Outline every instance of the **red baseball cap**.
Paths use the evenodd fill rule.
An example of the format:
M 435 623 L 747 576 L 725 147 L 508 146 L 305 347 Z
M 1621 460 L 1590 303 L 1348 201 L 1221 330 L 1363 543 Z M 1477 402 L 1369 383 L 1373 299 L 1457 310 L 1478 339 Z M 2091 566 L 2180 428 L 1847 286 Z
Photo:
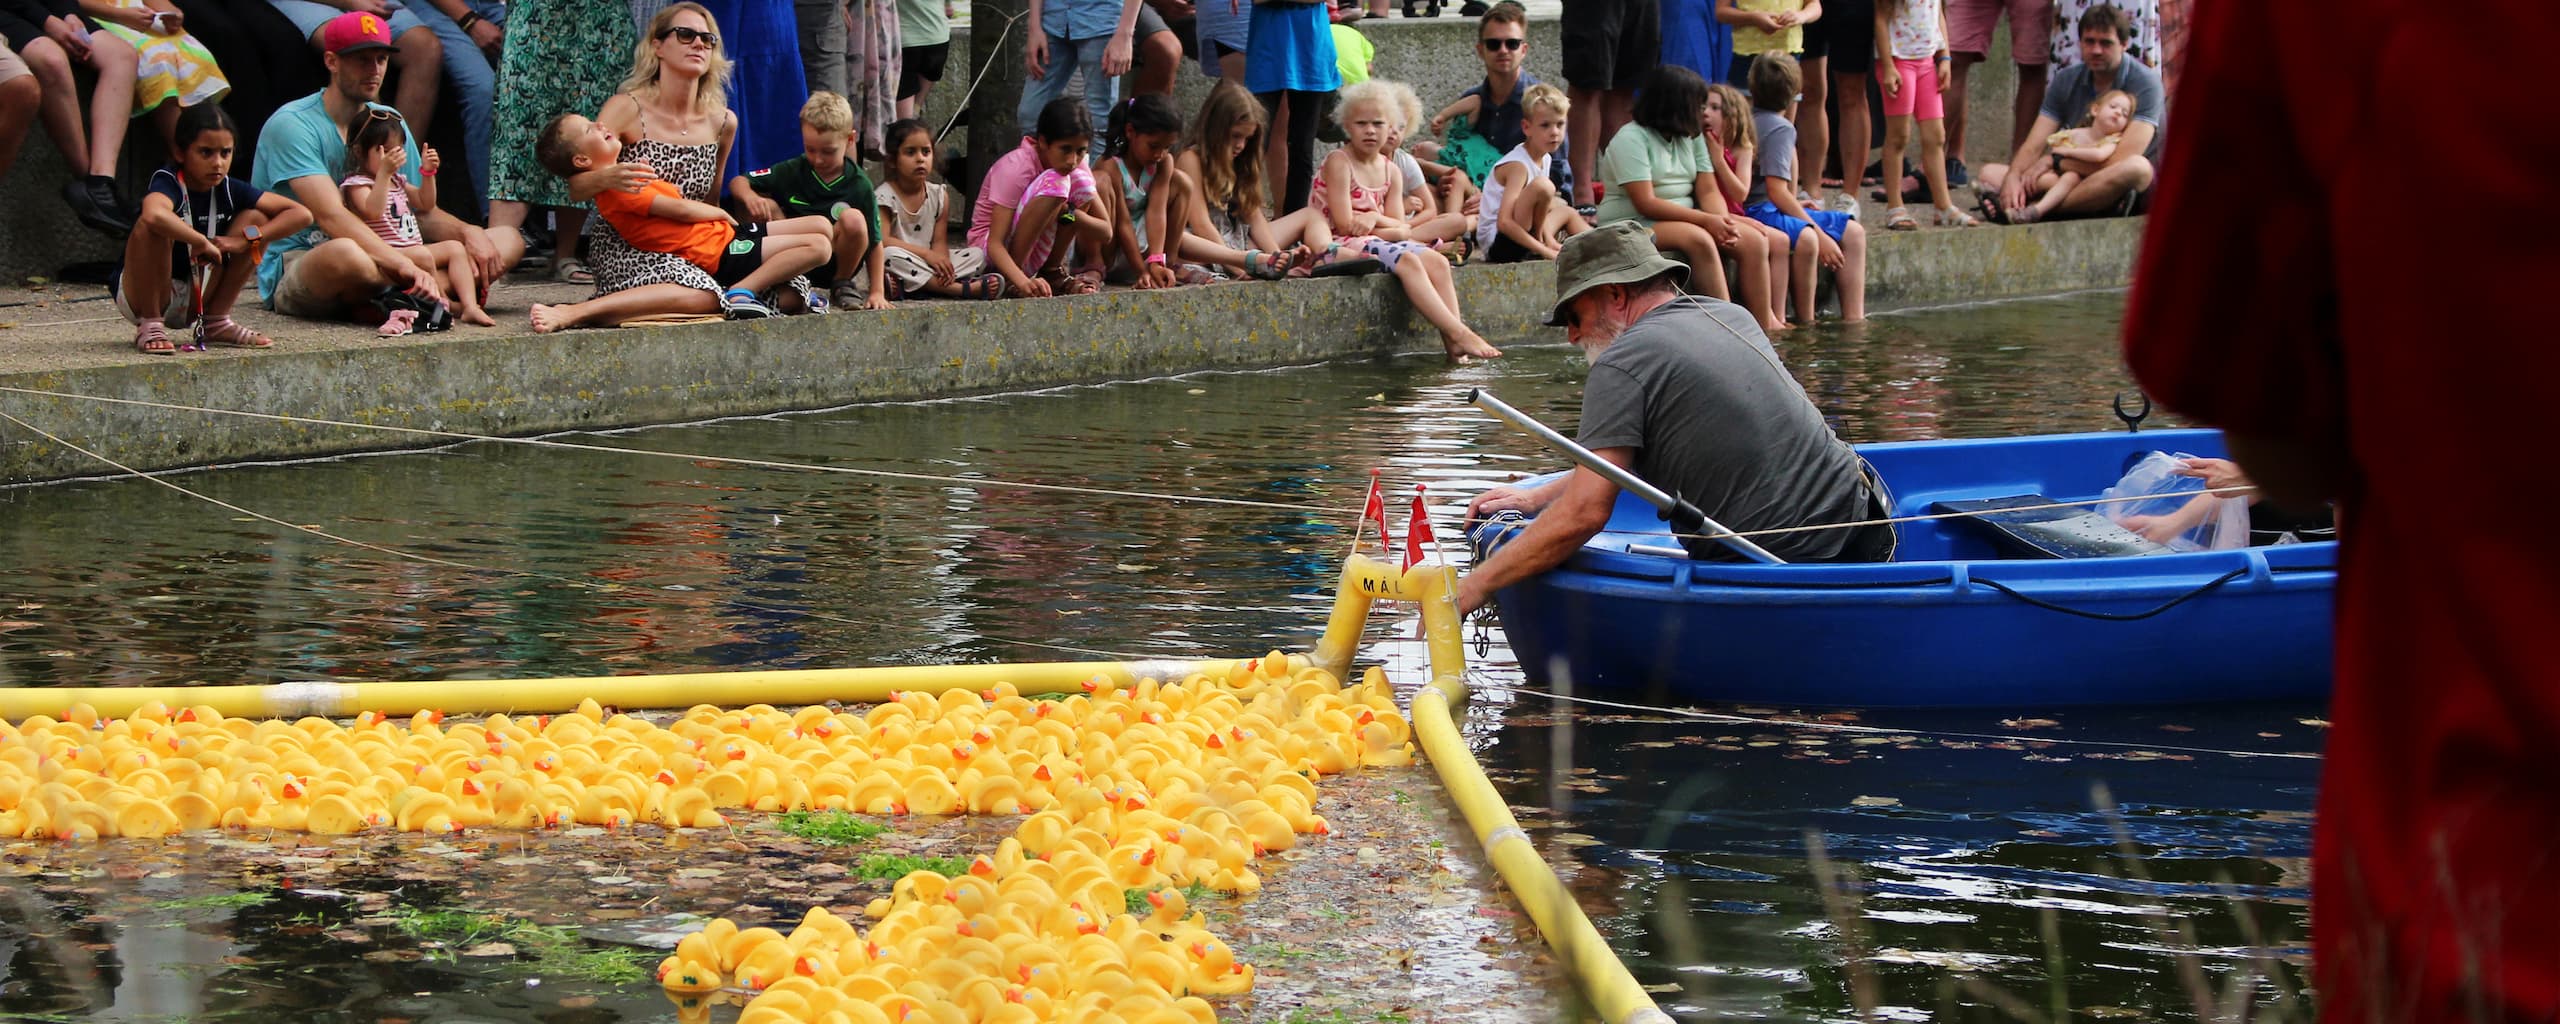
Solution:
M 320 34 L 321 49 L 326 53 L 339 54 L 370 49 L 392 49 L 394 45 L 385 18 L 366 12 L 346 12 L 335 17 L 323 25 Z

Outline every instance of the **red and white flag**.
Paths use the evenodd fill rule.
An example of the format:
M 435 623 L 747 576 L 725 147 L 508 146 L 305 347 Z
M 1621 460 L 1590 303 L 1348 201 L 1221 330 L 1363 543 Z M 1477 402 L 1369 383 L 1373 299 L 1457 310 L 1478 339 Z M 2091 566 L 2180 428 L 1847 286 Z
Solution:
M 1361 518 L 1376 527 L 1382 552 L 1389 557 L 1393 557 L 1393 549 L 1387 528 L 1383 499 L 1380 487 L 1380 471 L 1373 468 Z
M 1417 483 L 1416 493 L 1412 500 L 1408 528 L 1405 538 L 1403 568 L 1409 569 L 1425 558 L 1425 545 L 1433 543 L 1435 539 L 1430 526 L 1425 501 L 1425 488 Z

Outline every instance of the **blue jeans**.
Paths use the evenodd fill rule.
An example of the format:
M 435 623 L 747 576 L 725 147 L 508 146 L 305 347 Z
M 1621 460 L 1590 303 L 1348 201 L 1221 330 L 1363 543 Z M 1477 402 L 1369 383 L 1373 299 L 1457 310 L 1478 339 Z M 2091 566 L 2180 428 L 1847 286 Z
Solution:
M 442 69 L 452 103 L 461 119 L 465 142 L 464 161 L 480 211 L 484 216 L 489 172 L 489 146 L 494 127 L 493 106 L 497 72 L 489 59 L 453 19 L 425 0 L 395 4 L 395 12 L 387 24 L 394 37 L 412 27 L 425 27 L 436 35 L 443 47 Z M 320 26 L 343 11 L 314 0 L 272 0 L 273 6 L 288 17 L 307 37 L 316 33 Z M 418 124 L 412 127 L 422 141 L 428 126 Z
M 1071 41 L 1056 35 L 1047 36 L 1049 59 L 1046 74 L 1027 83 L 1017 109 L 1017 122 L 1024 135 L 1032 135 L 1041 109 L 1065 93 L 1073 77 L 1081 69 L 1085 80 L 1084 100 L 1092 121 L 1093 155 L 1101 156 L 1109 113 L 1117 101 L 1118 81 L 1103 73 L 1104 55 L 1112 37 L 1106 36 Z

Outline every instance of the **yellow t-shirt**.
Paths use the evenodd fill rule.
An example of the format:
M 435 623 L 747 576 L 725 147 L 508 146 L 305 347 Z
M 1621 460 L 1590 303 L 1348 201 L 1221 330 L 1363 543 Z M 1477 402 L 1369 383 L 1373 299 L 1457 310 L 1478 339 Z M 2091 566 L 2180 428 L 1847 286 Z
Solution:
M 1803 50 L 1803 30 L 1800 24 L 1774 33 L 1749 26 L 1735 26 L 1733 33 L 1733 52 L 1740 55 L 1754 55 L 1773 52 L 1798 53 Z M 1804 0 L 1736 0 L 1736 8 L 1746 12 L 1775 13 L 1800 10 Z

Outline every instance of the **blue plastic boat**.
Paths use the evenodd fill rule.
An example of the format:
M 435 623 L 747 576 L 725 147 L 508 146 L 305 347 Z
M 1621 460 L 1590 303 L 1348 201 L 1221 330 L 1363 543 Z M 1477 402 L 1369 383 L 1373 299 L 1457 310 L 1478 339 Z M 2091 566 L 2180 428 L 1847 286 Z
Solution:
M 1558 568 L 1498 592 L 1499 617 L 1527 677 L 1541 685 L 1564 676 L 1578 689 L 1640 691 L 1706 702 L 1849 707 L 2012 707 L 2324 699 L 2329 692 L 2336 543 L 2329 541 L 2203 552 L 2084 558 L 2007 558 L 1996 533 L 1978 523 L 1938 520 L 1901 524 L 1896 562 L 1871 564 L 1765 565 L 1691 560 L 1650 506 L 1623 492 L 1609 525 Z M 1896 516 L 1927 514 L 1939 502 L 2033 494 L 2066 500 L 2096 497 L 2150 450 L 2222 456 L 2220 433 L 2206 429 L 1860 445 L 1894 496 Z M 1480 560 L 1518 534 L 1516 522 L 1479 524 L 1469 535 Z

